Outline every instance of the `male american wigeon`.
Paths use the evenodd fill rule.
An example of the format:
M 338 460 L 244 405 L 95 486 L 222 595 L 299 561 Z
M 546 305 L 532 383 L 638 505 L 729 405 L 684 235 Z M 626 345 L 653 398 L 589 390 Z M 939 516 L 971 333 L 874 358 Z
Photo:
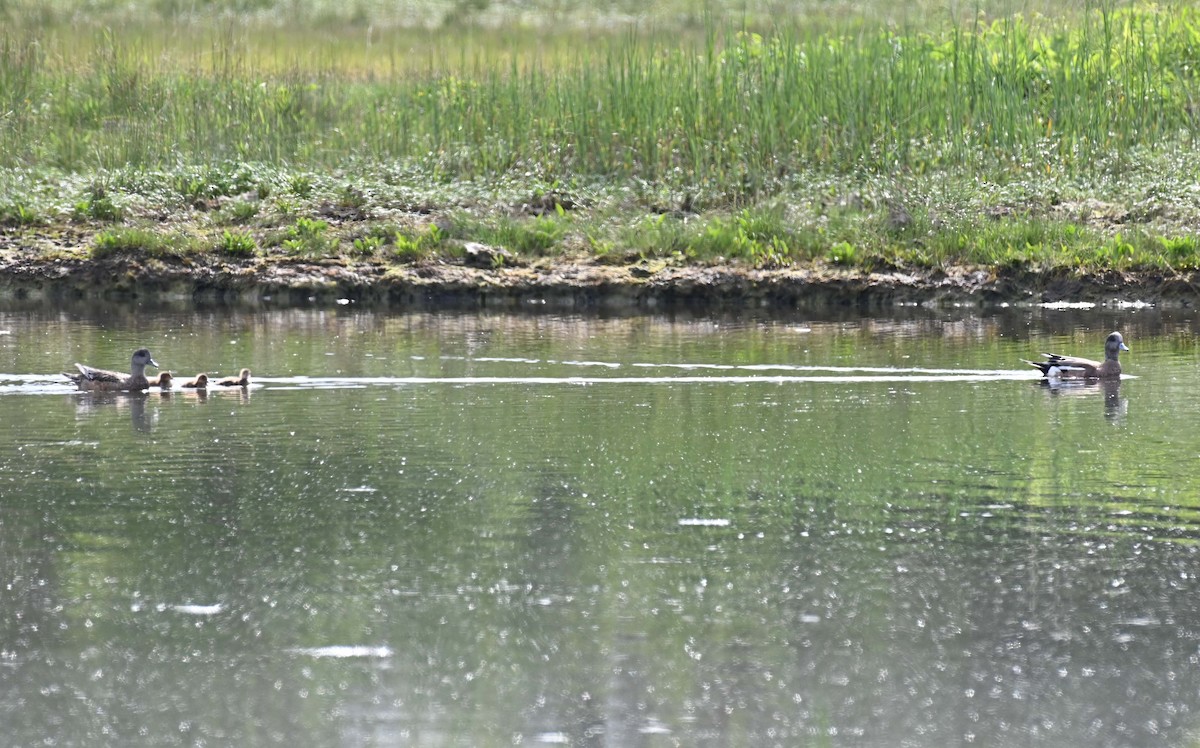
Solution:
M 72 380 L 81 390 L 102 391 L 136 391 L 148 389 L 151 385 L 145 374 L 146 366 L 158 367 L 147 348 L 139 348 L 131 356 L 131 368 L 129 374 L 114 371 L 99 369 L 76 363 L 79 374 L 63 373 L 63 375 Z
M 247 387 L 250 382 L 251 371 L 247 368 L 242 368 L 238 377 L 229 377 L 216 381 L 215 384 L 225 387 Z
M 206 373 L 199 373 L 192 379 L 180 385 L 184 388 L 195 389 L 206 389 L 208 385 L 208 378 Z
M 1048 361 L 1042 362 L 1024 361 L 1040 370 L 1046 379 L 1119 379 L 1122 371 L 1119 361 L 1119 352 L 1129 350 L 1119 332 L 1113 332 L 1107 338 L 1105 344 L 1105 358 L 1103 362 L 1077 357 L 1042 353 Z

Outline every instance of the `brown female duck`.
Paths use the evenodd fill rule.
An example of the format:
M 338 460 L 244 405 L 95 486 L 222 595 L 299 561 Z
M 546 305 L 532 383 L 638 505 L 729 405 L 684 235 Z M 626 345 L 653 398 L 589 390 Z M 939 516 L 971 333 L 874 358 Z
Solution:
M 145 368 L 149 366 L 158 367 L 147 348 L 140 348 L 135 351 L 131 358 L 130 374 L 100 369 L 77 363 L 78 374 L 63 372 L 64 376 L 75 382 L 79 389 L 94 391 L 136 391 L 148 389 L 151 385 L 145 374 Z

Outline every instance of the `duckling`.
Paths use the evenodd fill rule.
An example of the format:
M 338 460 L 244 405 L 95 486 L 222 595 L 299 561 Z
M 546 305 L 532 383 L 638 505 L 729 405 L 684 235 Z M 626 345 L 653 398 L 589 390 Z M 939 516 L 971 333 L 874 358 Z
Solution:
M 251 371 L 247 368 L 242 368 L 237 378 L 231 377 L 219 380 L 215 384 L 226 387 L 247 387 L 250 382 Z
M 208 385 L 208 378 L 206 373 L 199 373 L 192 379 L 180 385 L 184 388 L 197 389 L 206 389 Z
M 164 371 L 159 373 L 156 377 L 149 379 L 148 382 L 150 387 L 158 387 L 164 390 L 170 390 L 172 386 L 173 375 L 168 371 Z
M 69 379 L 75 383 L 80 390 L 100 391 L 135 391 L 148 389 L 151 385 L 145 374 L 146 366 L 158 367 L 147 348 L 138 348 L 131 357 L 131 368 L 129 374 L 108 370 L 99 369 L 78 363 L 75 364 L 80 374 L 62 373 Z

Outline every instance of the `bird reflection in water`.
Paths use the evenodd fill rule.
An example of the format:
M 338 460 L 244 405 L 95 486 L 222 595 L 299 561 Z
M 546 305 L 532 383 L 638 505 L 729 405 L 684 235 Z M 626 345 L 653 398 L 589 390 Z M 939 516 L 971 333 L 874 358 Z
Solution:
M 126 410 L 130 413 L 131 425 L 135 431 L 144 432 L 152 431 L 157 421 L 158 411 L 147 412 L 146 403 L 150 396 L 144 391 L 122 393 L 114 392 L 93 392 L 76 400 L 76 417 L 92 415 L 102 408 L 114 408 L 118 410 Z
M 1046 379 L 1040 380 L 1036 383 L 1054 396 L 1102 396 L 1104 401 L 1104 415 L 1108 420 L 1118 421 L 1126 415 L 1128 408 L 1128 399 L 1121 396 L 1121 378 L 1098 380 L 1076 380 Z
M 165 390 L 152 390 L 131 392 L 87 392 L 76 400 L 76 417 L 90 417 L 103 408 L 113 408 L 119 411 L 128 410 L 132 428 L 138 432 L 151 432 L 156 426 L 161 412 L 158 408 L 146 409 L 147 401 L 153 397 L 166 402 L 177 398 L 185 402 L 204 403 L 208 401 L 208 394 L 205 390 L 187 391 Z M 249 397 L 247 393 L 240 398 L 242 402 L 247 402 Z

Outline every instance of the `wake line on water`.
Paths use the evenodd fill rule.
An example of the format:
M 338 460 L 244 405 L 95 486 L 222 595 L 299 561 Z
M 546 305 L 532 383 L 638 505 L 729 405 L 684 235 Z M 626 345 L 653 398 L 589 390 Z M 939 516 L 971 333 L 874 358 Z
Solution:
M 487 357 L 441 356 L 438 360 L 480 363 L 503 363 L 537 365 L 551 365 L 616 369 L 624 367 L 647 369 L 670 369 L 692 371 L 752 371 L 874 373 L 888 374 L 903 373 L 960 375 L 965 374 L 976 374 L 984 376 L 995 376 L 998 370 L 929 368 L 919 367 L 879 367 L 779 364 L 740 364 L 636 362 L 625 364 L 614 362 L 587 360 L 564 360 L 515 357 Z M 412 360 L 427 360 L 422 356 L 415 356 Z
M 413 376 L 361 377 L 257 377 L 254 384 L 276 389 L 341 389 L 374 386 L 469 385 L 595 385 L 616 384 L 639 385 L 724 384 L 865 383 L 972 382 L 1033 380 L 1038 378 L 1037 372 L 1021 370 L 961 370 L 866 367 L 794 367 L 795 371 L 839 372 L 835 374 L 742 375 L 604 376 L 466 376 L 444 377 Z M 73 384 L 42 375 L 0 374 L 0 394 L 60 394 L 77 392 Z M 215 387 L 210 393 L 237 392 Z M 661 365 L 685 369 L 691 365 Z M 179 393 L 195 393 L 187 390 L 173 390 Z M 159 393 L 158 389 L 150 389 L 149 394 Z
M 1008 372 L 993 370 L 947 369 L 912 367 L 865 367 L 767 364 L 745 365 L 697 364 L 669 364 L 635 363 L 631 367 L 644 368 L 667 368 L 689 370 L 721 370 L 825 372 L 897 374 L 964 375 L 976 375 L 989 377 Z M 1025 373 L 1016 369 L 1014 373 Z
M 542 385 L 665 384 L 760 384 L 870 382 L 961 382 L 1030 380 L 1038 378 L 1022 370 L 1006 371 L 979 371 L 944 373 L 905 373 L 842 375 L 787 375 L 765 376 L 715 375 L 646 376 L 524 376 L 402 377 L 370 377 L 336 378 L 302 377 L 290 378 L 259 378 L 257 382 L 274 385 L 291 385 L 297 387 L 327 387 L 377 385 L 434 385 L 438 384 L 461 385 L 521 384 Z

